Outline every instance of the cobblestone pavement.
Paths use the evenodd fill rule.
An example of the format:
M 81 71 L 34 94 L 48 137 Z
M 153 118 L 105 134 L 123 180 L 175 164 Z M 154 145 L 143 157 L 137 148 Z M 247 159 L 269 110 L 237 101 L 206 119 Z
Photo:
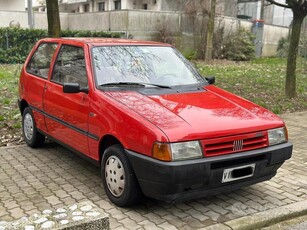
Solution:
M 293 159 L 287 161 L 278 172 L 277 176 L 271 180 L 232 192 L 225 193 L 196 200 L 172 205 L 148 199 L 138 206 L 130 208 L 120 208 L 115 206 L 108 200 L 101 183 L 99 169 L 59 145 L 50 143 L 39 149 L 32 149 L 24 145 L 20 146 L 0 148 L 0 221 L 10 221 L 49 209 L 61 207 L 88 200 L 93 202 L 109 214 L 111 229 L 196 229 L 248 215 L 305 200 L 307 199 L 307 176 L 306 172 L 307 164 L 307 112 L 283 115 L 288 127 L 290 138 L 294 145 Z

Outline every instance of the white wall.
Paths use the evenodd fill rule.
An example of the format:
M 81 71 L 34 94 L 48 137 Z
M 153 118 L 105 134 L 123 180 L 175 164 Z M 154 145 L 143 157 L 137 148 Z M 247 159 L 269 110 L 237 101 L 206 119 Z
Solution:
M 123 10 L 119 11 L 111 11 L 92 13 L 60 13 L 62 29 L 78 30 L 109 31 L 124 32 L 126 35 L 135 39 L 156 40 L 161 39 L 161 33 L 166 32 L 168 36 L 174 39 L 176 46 L 182 48 L 193 49 L 195 38 L 200 35 L 194 34 L 195 30 L 189 30 L 189 24 L 185 24 L 187 17 L 180 13 L 168 12 L 160 12 L 140 10 Z M 287 36 L 289 29 L 285 27 L 275 26 L 265 24 L 264 28 L 263 41 L 262 56 L 275 56 L 279 39 Z M 253 26 L 251 22 L 228 17 L 218 17 L 216 20 L 216 28 L 224 27 L 225 35 L 242 27 L 249 29 Z M 22 28 L 28 28 L 27 19 L 27 12 L 22 12 L 0 11 L 0 27 L 5 27 L 9 26 L 10 21 L 14 20 L 19 22 Z M 46 13 L 41 13 L 35 12 L 35 28 L 47 29 L 47 18 Z
M 289 32 L 289 29 L 285 27 L 277 26 L 275 26 L 264 24 L 263 37 L 263 43 L 262 52 L 262 56 L 274 56 L 276 55 L 278 42 L 282 37 L 287 37 Z
M 40 4 L 39 0 L 32 0 L 32 6 L 35 7 L 41 6 L 43 4 Z M 24 7 L 27 8 L 28 6 L 28 0 L 24 0 Z M 21 0 L 18 1 L 23 2 Z M 7 0 L 10 1 L 12 0 Z
M 28 1 L 26 0 L 0 0 L 0 10 L 3 11 L 25 11 L 27 9 Z M 33 7 L 37 7 L 41 6 L 40 2 L 37 0 L 32 0 L 32 5 Z
M 3 11 L 24 11 L 25 9 L 25 4 L 24 0 L 0 0 L 0 10 Z M 2 21 L 2 18 L 1 19 Z
M 130 0 L 122 0 L 121 3 L 122 9 L 135 9 L 134 6 L 133 2 Z

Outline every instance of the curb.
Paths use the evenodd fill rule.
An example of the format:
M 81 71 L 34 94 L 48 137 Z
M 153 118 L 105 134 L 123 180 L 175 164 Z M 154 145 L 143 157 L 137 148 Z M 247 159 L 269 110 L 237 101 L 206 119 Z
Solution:
M 201 230 L 212 230 L 216 229 L 229 230 L 248 230 L 259 229 L 265 227 L 293 218 L 307 214 L 307 200 L 298 202 L 288 205 L 268 210 L 251 215 L 220 223 L 203 228 Z

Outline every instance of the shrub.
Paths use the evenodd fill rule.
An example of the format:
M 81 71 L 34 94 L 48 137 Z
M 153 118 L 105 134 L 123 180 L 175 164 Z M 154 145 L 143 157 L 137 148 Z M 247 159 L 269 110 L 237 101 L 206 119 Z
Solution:
M 290 40 L 289 36 L 287 37 L 282 37 L 278 42 L 277 52 L 277 56 L 282 57 L 287 57 L 288 55 Z M 303 31 L 300 38 L 298 50 L 298 54 L 299 56 L 307 58 L 307 41 L 306 34 L 304 34 L 304 31 Z
M 290 39 L 283 37 L 278 41 L 277 52 L 277 56 L 285 58 L 283 57 L 287 57 L 289 46 L 289 40 Z
M 213 58 L 218 59 L 222 58 L 223 52 L 222 54 L 223 48 L 222 50 L 223 46 L 224 30 L 225 30 L 224 27 L 219 27 L 219 28 L 215 30 L 214 34 L 213 45 Z
M 244 29 L 239 29 L 239 30 L 230 34 L 226 37 L 225 36 L 222 48 L 221 57 L 227 59 L 237 61 L 246 61 L 251 60 L 255 57 L 255 53 L 254 36 L 252 33 Z
M 9 28 L 0 28 L 0 64 L 4 64 L 23 63 L 25 60 L 29 52 L 33 46 L 39 39 L 48 37 L 48 34 L 46 30 L 36 29 L 31 29 Z M 78 31 L 64 30 L 60 32 L 62 37 L 116 37 L 116 38 L 120 37 L 120 33 L 116 33 L 97 31 Z
M 196 60 L 197 58 L 197 52 L 195 51 L 185 51 L 187 52 L 182 52 L 185 58 L 191 61 L 192 60 Z

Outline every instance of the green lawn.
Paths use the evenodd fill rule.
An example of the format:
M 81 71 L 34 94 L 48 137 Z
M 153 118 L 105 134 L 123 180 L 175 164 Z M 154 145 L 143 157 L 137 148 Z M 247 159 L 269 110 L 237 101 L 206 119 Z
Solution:
M 222 88 L 254 102 L 278 114 L 289 112 L 300 111 L 307 110 L 307 59 L 299 59 L 297 67 L 297 89 L 298 97 L 293 99 L 286 99 L 284 95 L 285 82 L 286 60 L 279 58 L 262 58 L 249 62 L 242 62 L 216 61 L 210 64 L 199 62 L 195 63 L 203 76 L 212 75 L 216 76 L 216 85 Z
M 229 91 L 241 96 L 269 109 L 278 114 L 282 113 L 307 110 L 307 59 L 301 59 L 298 61 L 297 72 L 297 85 L 298 97 L 294 99 L 286 99 L 284 95 L 284 88 L 286 63 L 285 59 L 275 58 L 264 58 L 258 59 L 251 62 L 244 62 L 214 61 L 209 64 L 198 61 L 196 65 L 204 77 L 205 76 L 212 75 L 216 76 L 216 85 Z M 17 106 L 18 90 L 18 81 L 21 65 L 0 65 L 0 146 L 5 146 L 9 143 L 15 143 L 20 141 L 21 131 L 21 117 Z
M 0 65 L 0 146 L 4 146 L 8 143 L 15 143 L 20 141 L 21 125 L 21 118 L 17 103 L 18 95 L 18 81 L 21 65 Z

